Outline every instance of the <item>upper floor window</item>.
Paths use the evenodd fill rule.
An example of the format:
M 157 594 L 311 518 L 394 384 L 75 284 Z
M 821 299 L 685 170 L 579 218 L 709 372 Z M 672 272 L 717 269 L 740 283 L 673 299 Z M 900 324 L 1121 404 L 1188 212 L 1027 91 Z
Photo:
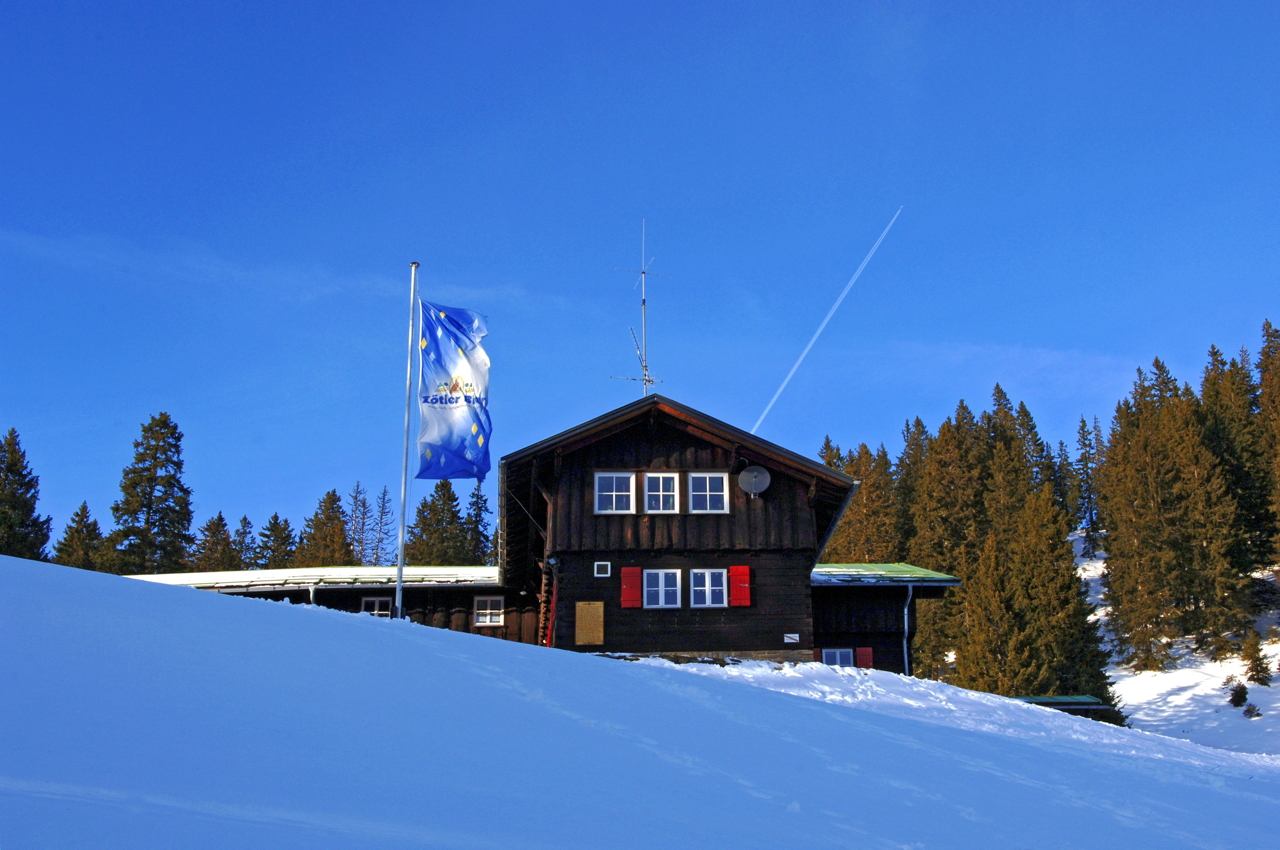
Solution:
M 679 512 L 678 473 L 645 473 L 645 513 L 675 513 Z
M 634 513 L 634 473 L 608 473 L 595 473 L 595 513 L 600 514 L 627 514 Z
M 728 513 L 728 474 L 720 472 L 689 473 L 689 508 L 691 513 Z

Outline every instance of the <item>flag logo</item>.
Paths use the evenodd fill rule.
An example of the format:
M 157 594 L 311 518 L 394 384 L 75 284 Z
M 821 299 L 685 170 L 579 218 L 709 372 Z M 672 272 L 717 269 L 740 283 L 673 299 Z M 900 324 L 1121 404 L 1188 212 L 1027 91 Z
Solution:
M 427 479 L 474 478 L 482 480 L 490 469 L 489 453 L 486 447 L 491 430 L 488 402 L 489 359 L 480 342 L 487 334 L 485 317 L 473 311 L 436 305 L 422 300 L 421 313 L 419 393 L 420 427 L 418 438 L 419 470 L 415 477 Z

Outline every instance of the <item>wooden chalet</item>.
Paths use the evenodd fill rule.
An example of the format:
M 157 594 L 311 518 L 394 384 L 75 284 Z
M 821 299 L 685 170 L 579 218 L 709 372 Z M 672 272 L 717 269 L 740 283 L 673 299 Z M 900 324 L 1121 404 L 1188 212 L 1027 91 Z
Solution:
M 909 673 L 916 599 L 941 596 L 956 578 L 904 564 L 818 565 L 817 561 L 858 485 L 838 471 L 661 396 L 651 395 L 502 458 L 499 465 L 499 566 L 405 567 L 403 600 L 406 616 L 421 624 L 576 651 L 693 658 L 751 658 L 784 661 L 815 661 Z M 395 567 L 326 567 L 320 568 L 133 576 L 142 580 L 386 616 L 391 613 Z
M 505 585 L 539 599 L 539 641 L 548 646 L 590 652 L 806 660 L 908 671 L 915 599 L 941 593 L 955 578 L 903 565 L 865 570 L 855 581 L 848 568 L 834 568 L 837 578 L 815 571 L 816 563 L 858 484 L 847 475 L 661 396 L 651 395 L 501 459 L 499 514 Z M 754 495 L 738 479 L 745 473 L 770 483 Z

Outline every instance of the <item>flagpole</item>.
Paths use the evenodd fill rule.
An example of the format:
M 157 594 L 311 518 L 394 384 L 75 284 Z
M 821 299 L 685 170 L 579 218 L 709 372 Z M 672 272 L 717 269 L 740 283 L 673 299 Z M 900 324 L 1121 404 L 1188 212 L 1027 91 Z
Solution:
M 405 550 L 408 474 L 410 451 L 410 439 L 413 361 L 415 336 L 415 319 L 417 304 L 417 275 L 419 263 L 411 262 L 411 283 L 408 346 L 406 374 L 406 400 L 404 424 L 404 450 L 401 483 L 401 504 L 398 534 L 398 546 L 395 596 L 393 618 L 402 618 L 403 575 L 405 563 Z

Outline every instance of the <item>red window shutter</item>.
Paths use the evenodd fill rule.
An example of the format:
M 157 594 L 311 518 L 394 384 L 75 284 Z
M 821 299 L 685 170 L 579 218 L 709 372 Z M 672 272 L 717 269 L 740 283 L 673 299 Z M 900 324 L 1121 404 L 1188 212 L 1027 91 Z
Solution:
M 642 568 L 636 567 L 622 567 L 620 571 L 622 584 L 621 597 L 621 608 L 637 608 L 642 607 Z
M 730 596 L 729 603 L 731 607 L 745 607 L 751 605 L 750 566 L 729 566 L 729 573 Z
M 814 661 L 819 663 L 823 661 L 823 649 L 816 647 L 813 650 Z
M 859 647 L 855 649 L 856 657 L 856 666 L 859 668 L 874 668 L 873 657 L 873 648 L 869 647 Z

